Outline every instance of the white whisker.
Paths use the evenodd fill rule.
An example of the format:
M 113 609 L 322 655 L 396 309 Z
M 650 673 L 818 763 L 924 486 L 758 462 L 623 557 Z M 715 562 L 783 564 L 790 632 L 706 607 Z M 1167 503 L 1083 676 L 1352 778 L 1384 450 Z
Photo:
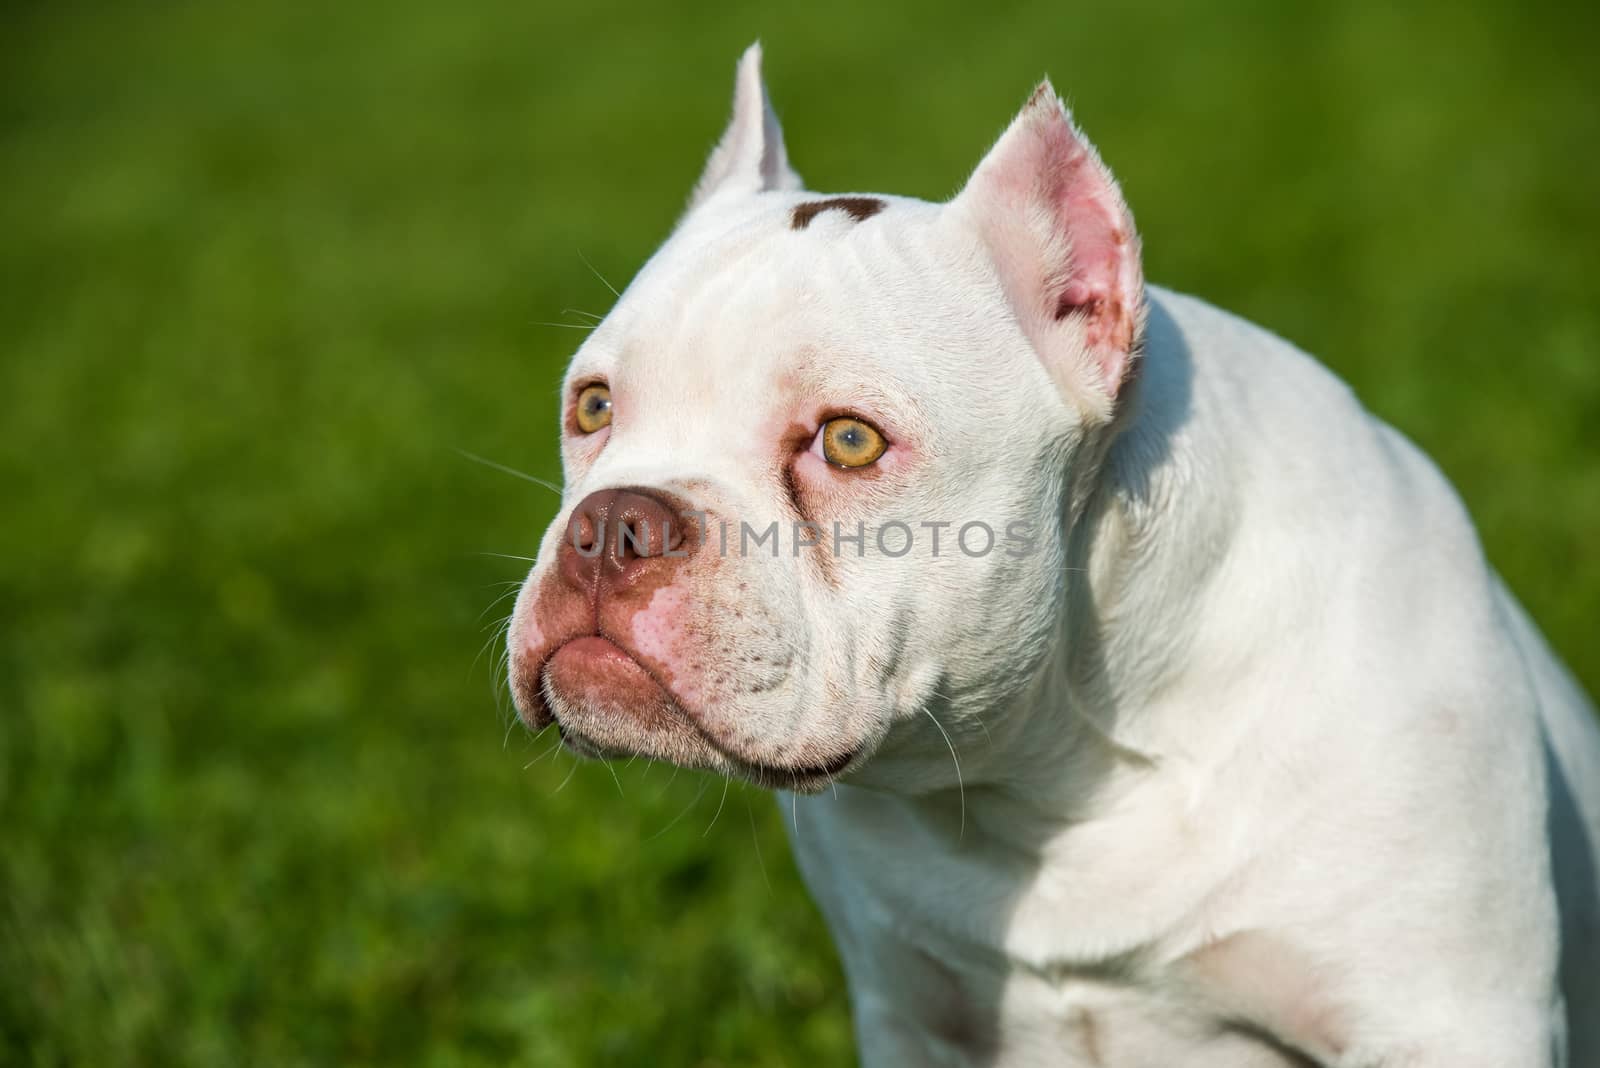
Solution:
M 958 782 L 958 789 L 960 793 L 960 828 L 958 834 L 958 840 L 964 839 L 965 810 L 964 785 L 961 769 L 954 745 L 945 729 L 931 711 L 924 706 L 922 710 L 939 731 L 946 743 L 952 758 Z
M 529 770 L 535 765 L 553 757 L 559 756 L 564 750 L 561 740 L 558 736 L 544 751 L 526 764 L 523 770 Z M 578 766 L 574 763 L 574 770 Z
M 681 769 L 680 765 L 672 764 L 672 769 L 667 781 L 656 796 L 655 800 L 659 801 L 671 787 L 677 775 Z
M 604 759 L 601 762 L 607 769 L 614 781 L 619 792 L 619 797 L 625 798 L 622 785 L 610 759 Z
M 492 625 L 492 631 L 481 646 L 468 670 L 468 679 L 470 679 L 483 655 L 500 639 L 504 638 L 505 630 L 509 622 L 510 616 L 508 615 Z
M 976 722 L 984 734 L 987 745 L 992 749 L 993 741 L 986 723 L 975 713 L 968 713 L 971 719 Z M 953 697 L 935 688 L 930 688 L 929 693 L 945 701 L 947 705 L 954 706 L 956 702 Z
M 566 777 L 551 795 L 553 796 L 561 792 L 567 785 L 575 774 L 581 762 L 575 758 L 572 768 Z
M 724 777 L 724 789 L 717 809 L 714 814 L 713 819 L 702 834 L 702 838 L 707 836 L 715 825 L 725 804 L 731 782 L 732 781 Z
M 679 822 L 699 801 L 708 787 L 710 779 L 703 781 L 700 789 L 692 800 L 672 820 L 659 830 L 643 841 L 646 843 L 651 842 L 663 835 Z
M 516 587 L 502 592 L 480 612 L 475 622 L 481 622 L 487 614 L 519 591 L 521 583 L 511 584 Z M 499 622 L 503 623 L 509 619 L 509 615 Z
M 455 452 L 464 458 L 507 474 L 543 487 L 554 493 L 559 497 L 564 494 L 560 487 L 549 481 L 497 462 L 488 459 L 463 449 L 457 448 Z
M 753 811 L 747 796 L 745 802 L 750 825 L 752 832 L 752 837 L 759 868 L 768 891 L 772 893 L 772 885 L 764 861 L 759 841 L 759 837 Z
M 583 253 L 581 249 L 578 249 L 578 256 L 588 268 L 606 287 L 616 298 L 620 299 L 621 295 L 619 291 L 599 272 Z
M 502 744 L 502 750 L 508 749 L 510 736 L 519 720 L 515 717 L 511 717 L 508 721 L 503 737 Z M 525 765 L 524 770 L 527 770 Z

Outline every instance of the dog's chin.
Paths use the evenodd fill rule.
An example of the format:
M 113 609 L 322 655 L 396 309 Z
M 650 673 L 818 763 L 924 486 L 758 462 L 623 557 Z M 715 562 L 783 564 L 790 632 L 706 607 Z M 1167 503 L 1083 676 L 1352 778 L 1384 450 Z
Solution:
M 541 689 L 564 745 L 575 754 L 592 759 L 640 756 L 742 779 L 765 788 L 808 793 L 820 792 L 849 770 L 859 754 L 853 748 L 817 763 L 800 765 L 754 760 L 731 753 L 711 739 L 661 682 L 624 649 L 602 636 L 585 636 L 565 643 L 549 658 L 541 673 Z

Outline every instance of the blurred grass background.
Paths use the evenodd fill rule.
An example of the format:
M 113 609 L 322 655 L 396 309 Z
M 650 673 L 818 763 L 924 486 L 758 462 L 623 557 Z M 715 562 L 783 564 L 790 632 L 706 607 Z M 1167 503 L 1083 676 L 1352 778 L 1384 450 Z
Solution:
M 611 300 L 579 253 L 620 286 L 667 232 L 726 117 L 734 57 L 759 35 L 795 162 L 814 188 L 950 195 L 1041 74 L 1051 73 L 1122 180 L 1142 226 L 1150 277 L 1239 311 L 1315 351 L 1442 463 L 1478 519 L 1491 556 L 1592 692 L 1600 688 L 1595 622 L 1600 595 L 1600 205 L 1600 79 L 1593 62 L 1599 8 L 1546 3 L 1104 5 L 904 3 L 875 6 L 468 4 L 397 0 L 313 6 L 70 2 L 10 6 L 0 50 L 0 819 L 0 1061 L 10 1064 L 834 1065 L 851 1062 L 846 1001 L 834 952 L 788 860 L 778 811 L 766 796 L 660 768 L 577 766 L 508 726 L 486 642 L 524 565 L 480 553 L 531 554 L 555 496 L 460 459 L 459 448 L 556 479 L 556 382 L 578 332 L 539 325 Z

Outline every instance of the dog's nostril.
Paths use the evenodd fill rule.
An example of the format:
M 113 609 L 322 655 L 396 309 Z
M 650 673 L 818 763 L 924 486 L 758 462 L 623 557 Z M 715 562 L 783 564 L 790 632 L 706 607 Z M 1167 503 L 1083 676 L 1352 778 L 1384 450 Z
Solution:
M 570 529 L 570 534 L 574 547 L 585 552 L 591 551 L 599 544 L 599 534 L 594 517 L 586 512 L 580 512 L 576 517 Z

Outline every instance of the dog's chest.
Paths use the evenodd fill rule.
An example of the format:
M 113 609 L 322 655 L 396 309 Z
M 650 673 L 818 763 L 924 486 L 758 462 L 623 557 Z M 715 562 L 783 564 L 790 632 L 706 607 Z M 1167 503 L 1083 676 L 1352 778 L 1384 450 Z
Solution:
M 993 964 L 946 955 L 936 941 L 910 946 L 886 932 L 876 940 L 870 936 L 849 953 L 859 959 L 852 971 L 866 971 L 872 976 L 857 990 L 857 1021 L 867 1065 L 928 1064 L 987 1068 L 1035 1068 L 1040 1065 L 1142 1068 L 1151 1065 L 1181 1065 L 1207 1068 L 1305 1068 L 1312 1063 L 1265 1033 L 1228 1017 L 1182 989 L 1109 976 L 1053 975 L 995 968 Z M 862 969 L 859 956 L 870 955 L 876 961 Z

